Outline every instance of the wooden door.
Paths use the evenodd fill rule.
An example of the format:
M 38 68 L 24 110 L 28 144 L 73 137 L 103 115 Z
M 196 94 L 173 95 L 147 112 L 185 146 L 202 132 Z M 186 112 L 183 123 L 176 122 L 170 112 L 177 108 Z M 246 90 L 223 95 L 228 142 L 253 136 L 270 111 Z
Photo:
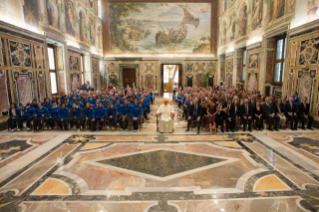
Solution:
M 133 83 L 137 84 L 136 83 L 136 72 L 135 68 L 124 68 L 123 71 L 123 87 L 126 88 L 128 84 L 131 88 Z

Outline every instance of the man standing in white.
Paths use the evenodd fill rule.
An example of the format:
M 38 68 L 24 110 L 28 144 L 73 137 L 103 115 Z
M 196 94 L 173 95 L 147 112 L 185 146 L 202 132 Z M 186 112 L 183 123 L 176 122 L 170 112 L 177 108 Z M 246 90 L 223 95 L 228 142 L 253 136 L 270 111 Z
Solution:
M 173 119 L 175 115 L 172 105 L 168 104 L 168 99 L 164 99 L 164 104 L 160 105 L 160 106 L 157 111 L 156 116 L 159 117 L 159 132 L 165 133 L 169 133 L 173 131 L 174 125 Z

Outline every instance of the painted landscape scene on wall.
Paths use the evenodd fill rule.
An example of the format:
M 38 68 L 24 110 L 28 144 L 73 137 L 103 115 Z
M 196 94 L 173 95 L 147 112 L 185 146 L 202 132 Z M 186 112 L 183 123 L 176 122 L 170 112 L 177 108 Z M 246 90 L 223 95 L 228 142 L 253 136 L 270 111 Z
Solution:
M 131 53 L 165 53 L 169 54 L 182 53 L 211 53 L 210 45 L 211 37 L 211 3 L 110 3 L 109 7 L 110 29 L 110 38 L 111 52 L 116 54 Z

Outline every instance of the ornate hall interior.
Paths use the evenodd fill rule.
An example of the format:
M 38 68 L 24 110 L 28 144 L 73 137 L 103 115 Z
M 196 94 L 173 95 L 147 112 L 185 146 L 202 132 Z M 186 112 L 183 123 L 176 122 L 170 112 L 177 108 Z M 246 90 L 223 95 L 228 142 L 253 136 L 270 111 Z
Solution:
M 26 0 L 0 0 L 0 212 L 258 212 L 319 212 L 319 82 L 319 0 Z

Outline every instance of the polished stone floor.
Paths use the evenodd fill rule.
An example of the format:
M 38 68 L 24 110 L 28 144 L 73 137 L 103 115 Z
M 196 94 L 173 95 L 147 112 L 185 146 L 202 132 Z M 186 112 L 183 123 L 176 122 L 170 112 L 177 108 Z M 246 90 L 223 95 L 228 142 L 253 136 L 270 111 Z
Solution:
M 240 131 L 236 133 L 222 133 L 212 136 L 205 132 L 197 135 L 195 130 L 185 133 L 186 122 L 182 119 L 180 110 L 176 107 L 175 131 L 171 134 L 155 133 L 155 118 L 156 106 L 152 106 L 151 119 L 143 124 L 143 128 L 140 132 L 126 131 L 104 131 L 92 133 L 88 131 L 81 132 L 69 131 L 65 132 L 47 131 L 37 134 L 25 132 L 11 133 L 6 131 L 0 132 L 0 211 L 9 212 L 56 212 L 65 211 L 76 212 L 80 211 L 91 212 L 236 212 L 288 212 L 315 211 L 319 210 L 319 131 L 293 131 L 287 130 L 274 133 L 269 131 L 246 133 Z

